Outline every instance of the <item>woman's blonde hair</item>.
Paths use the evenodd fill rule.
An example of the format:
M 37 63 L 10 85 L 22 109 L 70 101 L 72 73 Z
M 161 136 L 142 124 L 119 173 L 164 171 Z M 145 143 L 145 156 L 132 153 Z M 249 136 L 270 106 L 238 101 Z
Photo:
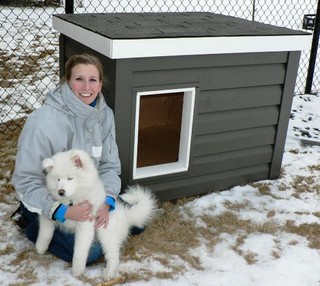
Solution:
M 100 82 L 104 82 L 103 66 L 101 62 L 97 57 L 90 54 L 84 53 L 85 54 L 75 55 L 71 56 L 66 63 L 65 68 L 65 74 L 62 81 L 65 82 L 65 81 L 69 81 L 71 77 L 72 70 L 75 66 L 79 64 L 83 64 L 87 65 L 89 64 L 93 65 L 98 69 Z

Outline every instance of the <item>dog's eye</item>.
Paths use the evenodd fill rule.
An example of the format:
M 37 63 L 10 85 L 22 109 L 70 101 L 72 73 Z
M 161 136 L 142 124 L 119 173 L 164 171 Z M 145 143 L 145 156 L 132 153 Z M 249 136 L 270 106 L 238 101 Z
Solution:
M 69 182 L 71 180 L 73 180 L 73 177 L 68 177 Z
M 60 181 L 60 178 L 57 178 L 57 181 Z

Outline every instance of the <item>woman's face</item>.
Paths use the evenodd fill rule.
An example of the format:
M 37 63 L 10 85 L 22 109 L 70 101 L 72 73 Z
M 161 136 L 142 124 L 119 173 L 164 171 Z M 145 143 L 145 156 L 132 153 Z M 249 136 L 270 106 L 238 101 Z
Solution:
M 84 103 L 88 105 L 92 103 L 96 98 L 101 90 L 102 84 L 97 67 L 91 64 L 77 64 L 72 68 L 71 73 L 70 79 L 68 83 L 70 87 L 76 96 Z

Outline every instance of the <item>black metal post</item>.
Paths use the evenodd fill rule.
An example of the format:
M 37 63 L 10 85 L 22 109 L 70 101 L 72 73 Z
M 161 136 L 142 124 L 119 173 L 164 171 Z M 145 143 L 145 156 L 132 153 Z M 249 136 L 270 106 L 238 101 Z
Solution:
M 319 41 L 320 25 L 320 0 L 318 2 L 316 15 L 315 24 L 311 49 L 310 54 L 309 64 L 306 82 L 305 92 L 306 94 L 310 94 L 312 90 L 312 86 L 316 61 L 317 52 L 318 48 Z
M 65 13 L 68 14 L 73 14 L 74 12 L 74 0 L 66 0 L 65 3 Z
M 256 2 L 257 1 L 253 0 L 252 9 L 252 21 L 255 21 L 255 17 L 256 7 Z

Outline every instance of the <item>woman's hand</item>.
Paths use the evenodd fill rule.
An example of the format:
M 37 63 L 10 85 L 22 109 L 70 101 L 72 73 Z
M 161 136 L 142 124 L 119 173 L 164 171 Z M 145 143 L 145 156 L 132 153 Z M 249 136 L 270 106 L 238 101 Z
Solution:
M 96 214 L 95 221 L 95 227 L 96 229 L 102 226 L 105 228 L 107 228 L 109 221 L 109 212 L 110 206 L 107 204 L 105 204 L 99 208 Z
M 83 201 L 83 202 L 73 205 L 69 206 L 66 212 L 65 217 L 66 219 L 70 219 L 76 221 L 85 221 L 89 219 L 91 219 L 91 214 L 92 208 L 91 204 L 87 201 Z

